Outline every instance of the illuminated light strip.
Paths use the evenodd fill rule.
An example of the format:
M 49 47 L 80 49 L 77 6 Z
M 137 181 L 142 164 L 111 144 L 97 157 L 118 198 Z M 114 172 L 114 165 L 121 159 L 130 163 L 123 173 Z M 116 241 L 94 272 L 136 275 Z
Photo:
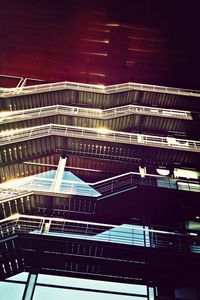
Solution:
M 107 57 L 108 55 L 108 53 L 94 52 L 89 52 L 83 51 L 85 52 L 81 52 L 81 54 L 88 55 L 100 56 Z
M 193 152 L 200 152 L 200 141 L 182 139 L 178 139 L 170 137 L 148 135 L 142 134 L 129 133 L 117 131 L 109 130 L 105 128 L 90 128 L 74 126 L 69 126 L 54 124 L 49 124 L 45 125 L 37 126 L 23 129 L 10 130 L 6 132 L 0 132 L 0 145 L 4 145 L 14 143 L 21 141 L 39 138 L 53 135 L 85 139 L 94 140 L 108 141 L 117 143 L 128 144 L 161 148 L 165 148 L 177 150 L 181 150 Z
M 147 53 L 151 53 L 154 51 L 146 49 L 132 48 L 128 48 L 129 51 L 140 52 Z
M 60 82 L 49 84 L 43 84 L 31 86 L 27 86 L 20 88 L 0 88 L 0 97 L 4 98 L 9 97 L 32 94 L 61 90 L 65 90 L 67 89 L 83 91 L 90 92 L 106 94 L 111 94 L 120 92 L 133 90 L 140 91 L 154 92 L 158 93 L 171 94 L 189 96 L 196 97 L 200 98 L 200 91 L 196 90 L 185 89 L 152 85 L 136 83 L 128 82 L 130 83 L 119 84 L 107 86 L 105 87 L 101 85 L 88 84 L 72 82 L 64 81 L 65 82 Z M 84 52 L 83 54 L 87 54 L 89 53 L 95 55 L 107 56 L 109 54 L 105 53 Z
M 98 109 L 86 108 L 71 106 L 57 105 L 52 106 L 37 108 L 23 110 L 17 111 L 6 111 L 0 113 L 0 122 L 1 124 L 10 122 L 21 121 L 36 118 L 40 118 L 48 116 L 57 115 L 71 115 L 75 117 L 78 116 L 108 120 L 114 118 L 133 114 L 140 115 L 146 115 L 157 116 L 167 118 L 185 119 L 192 120 L 192 115 L 190 111 L 186 111 L 173 109 L 166 109 L 157 107 L 153 107 L 133 105 L 128 105 L 106 109 L 102 110 L 103 109 Z
M 87 38 L 89 39 L 86 38 L 82 38 L 84 39 L 80 39 L 83 41 L 97 43 L 104 43 L 108 44 L 109 42 L 109 40 L 107 39 L 101 40 L 91 39 Z

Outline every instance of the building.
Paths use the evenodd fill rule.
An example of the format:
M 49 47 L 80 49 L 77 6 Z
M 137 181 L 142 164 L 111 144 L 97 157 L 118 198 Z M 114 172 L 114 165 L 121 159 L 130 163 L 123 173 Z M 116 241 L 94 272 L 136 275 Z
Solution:
M 23 75 L 23 78 L 5 76 L 6 87 L 0 88 L 0 127 L 0 157 L 1 161 L 0 176 L 0 236 L 0 271 L 2 299 L 9 299 L 9 291 L 20 299 L 46 299 L 51 297 L 63 299 L 76 299 L 80 297 L 114 300 L 118 298 L 123 299 L 199 299 L 200 293 L 199 271 L 200 263 L 200 206 L 199 202 L 200 152 L 199 129 L 200 118 L 199 91 L 188 89 L 193 85 L 198 86 L 197 77 L 194 81 L 184 74 L 182 79 L 173 80 L 173 87 L 177 82 L 185 85 L 186 89 L 149 84 L 131 83 L 110 84 L 100 81 L 97 85 L 96 73 L 89 70 L 82 77 L 88 76 L 86 83 L 63 81 L 50 83 L 40 82 Z M 107 23 L 107 27 L 118 28 L 119 40 L 113 32 L 112 47 L 107 53 L 115 58 L 113 48 L 122 39 L 125 44 L 123 30 L 133 30 L 130 26 L 119 23 Z M 131 40 L 141 39 L 149 41 L 150 36 L 144 36 L 144 30 L 134 27 Z M 116 69 L 110 65 L 108 80 L 124 75 L 116 74 Z M 149 30 L 151 37 L 162 43 L 160 32 Z M 146 48 L 130 47 L 136 52 L 149 53 L 151 44 Z M 127 59 L 126 71 L 131 68 L 134 61 Z M 90 59 L 98 49 L 93 52 L 84 49 Z M 184 54 L 187 58 L 192 55 L 187 46 Z M 120 66 L 125 53 L 116 58 Z M 95 59 L 95 67 L 99 70 L 102 64 Z M 143 81 L 143 71 L 138 71 L 141 76 L 139 82 Z M 15 87 L 8 87 L 9 79 Z M 169 56 L 169 60 L 177 55 L 173 54 Z M 149 61 L 154 62 L 153 57 L 148 57 Z M 104 16 L 102 11 L 95 15 Z M 173 36 L 178 37 L 179 29 Z M 152 48 L 153 55 L 158 55 Z M 135 61 L 140 61 L 136 54 Z M 165 26 L 170 23 L 164 20 Z M 125 51 L 122 45 L 121 52 Z M 16 275 L 25 271 L 22 275 Z
M 195 105 L 199 96 L 199 92 L 154 86 L 131 84 L 125 84 L 107 87 L 63 82 L 64 83 L 21 87 L 14 89 L 4 89 L 1 95 L 1 104 L 7 112 L 2 114 L 1 125 L 3 132 L 1 136 L 1 177 L 2 185 L 1 216 L 2 250 L 1 277 L 4 278 L 24 270 L 41 273 L 143 284 L 157 289 L 158 295 L 173 296 L 175 291 L 191 287 L 198 289 L 199 247 L 198 231 L 199 227 L 199 161 L 200 141 L 183 138 L 178 138 L 174 135 L 168 136 L 163 130 L 185 128 L 193 137 L 198 135 L 198 114 L 180 108 L 180 98 Z M 169 108 L 161 108 L 158 102 L 166 100 Z M 8 112 L 11 103 L 18 109 Z M 137 99 L 141 99 L 145 102 L 137 106 Z M 155 135 L 145 134 L 153 128 Z M 147 106 L 154 99 L 156 106 Z M 104 107 L 109 102 L 108 107 L 101 109 L 95 107 Z M 130 132 L 133 127 L 138 134 Z M 84 182 L 73 175 L 74 174 L 81 178 Z M 51 106 L 45 106 L 50 101 Z M 38 98 L 41 106 L 37 105 Z

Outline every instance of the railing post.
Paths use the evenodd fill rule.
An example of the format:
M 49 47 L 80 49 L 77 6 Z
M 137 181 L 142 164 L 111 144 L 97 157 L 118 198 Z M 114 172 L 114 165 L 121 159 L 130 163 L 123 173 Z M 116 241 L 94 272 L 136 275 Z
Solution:
M 134 229 L 132 229 L 132 245 L 134 245 Z
M 51 133 L 52 125 L 52 123 L 49 127 L 48 133 Z
M 177 238 L 178 240 L 179 250 L 182 251 L 181 238 L 178 234 Z
M 44 227 L 45 219 L 43 217 L 41 225 L 39 230 L 41 234 L 42 235 L 44 231 Z
M 88 224 L 87 222 L 86 229 L 86 233 L 85 236 L 87 240 L 88 232 Z
M 33 128 L 32 128 L 29 134 L 29 138 L 32 134 Z
M 144 228 L 143 233 L 144 243 L 144 247 L 146 247 L 146 232 L 144 227 L 143 225 L 143 230 Z

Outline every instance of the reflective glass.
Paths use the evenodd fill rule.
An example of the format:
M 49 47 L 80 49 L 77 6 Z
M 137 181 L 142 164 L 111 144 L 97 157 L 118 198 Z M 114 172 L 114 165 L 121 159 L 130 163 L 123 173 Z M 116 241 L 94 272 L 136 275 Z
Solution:
M 0 282 L 0 299 L 5 300 L 21 300 L 22 298 L 25 286 L 25 284 L 17 283 L 13 283 L 5 281 L 6 282 Z
M 118 283 L 103 281 L 96 280 L 82 279 L 73 278 L 69 277 L 65 277 L 48 275 L 39 274 L 38 276 L 37 283 L 47 284 L 52 285 L 65 286 L 81 288 L 92 289 L 110 291 L 125 293 L 134 293 L 140 295 L 147 295 L 147 288 L 145 285 L 129 284 L 122 283 Z
M 147 298 L 146 296 L 142 297 L 143 296 L 128 296 L 112 294 L 94 292 L 82 291 L 65 289 L 61 288 L 54 288 L 38 286 L 35 289 L 34 293 L 33 300 L 45 300 L 43 299 L 53 300 L 57 299 L 62 300 L 80 300 L 80 298 L 83 300 L 113 300 L 146 300 Z

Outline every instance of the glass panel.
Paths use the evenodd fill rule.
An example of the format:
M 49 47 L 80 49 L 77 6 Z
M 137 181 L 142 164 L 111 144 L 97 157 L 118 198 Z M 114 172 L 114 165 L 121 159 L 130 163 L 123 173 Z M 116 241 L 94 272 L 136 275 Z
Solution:
M 150 246 L 149 241 L 149 234 L 146 227 L 145 226 L 145 231 L 143 231 L 143 226 L 135 225 L 124 224 L 122 225 L 111 229 L 101 233 L 91 238 L 90 239 L 94 240 L 114 242 L 124 244 L 129 244 L 139 246 L 145 246 L 149 247 Z
M 80 300 L 80 298 L 83 300 L 112 300 L 146 300 L 147 298 L 146 296 L 142 297 L 143 296 L 129 296 L 117 295 L 109 294 L 94 292 L 79 291 L 75 290 L 71 290 L 59 288 L 52 288 L 46 287 L 36 286 L 33 298 L 33 300 L 45 300 L 43 299 L 53 300 L 57 299 L 62 300 Z
M 153 287 L 149 287 L 149 300 L 154 300 L 154 288 Z
M 5 300 L 21 300 L 24 292 L 25 284 L 17 283 L 12 283 L 8 282 L 4 281 L 6 282 L 0 282 L 0 299 Z
M 144 285 L 130 284 L 120 283 L 116 283 L 104 281 L 81 279 L 66 277 L 47 275 L 39 274 L 38 276 L 37 283 L 39 283 L 53 285 L 76 287 L 90 289 L 103 290 L 108 291 L 112 291 L 124 293 L 134 293 L 140 295 L 147 295 L 147 287 Z
M 19 281 L 26 282 L 28 277 L 29 272 L 28 274 L 28 272 L 24 272 L 20 273 L 16 275 L 10 277 L 5 280 L 8 280 Z

